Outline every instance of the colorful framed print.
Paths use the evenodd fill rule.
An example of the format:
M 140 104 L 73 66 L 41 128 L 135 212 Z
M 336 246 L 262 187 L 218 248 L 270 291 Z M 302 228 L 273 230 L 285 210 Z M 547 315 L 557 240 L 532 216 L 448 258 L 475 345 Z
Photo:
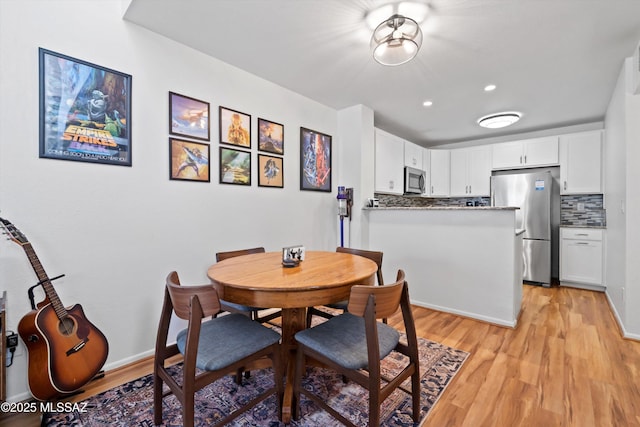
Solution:
M 191 181 L 210 182 L 210 148 L 209 144 L 195 142 L 171 138 L 169 139 L 170 151 L 169 155 L 170 163 L 170 180 L 184 180 Z
M 284 125 L 270 121 L 258 117 L 258 150 L 280 155 L 284 155 Z
M 251 186 L 251 153 L 249 152 L 223 147 L 220 147 L 220 154 L 219 159 L 220 165 L 219 169 L 220 177 L 220 183 L 229 184 L 244 185 Z
M 233 110 L 220 106 L 219 109 L 219 118 L 220 124 L 219 128 L 220 134 L 220 143 L 234 145 L 246 148 L 251 148 L 251 117 L 250 115 Z
M 39 47 L 39 132 L 40 136 L 39 157 L 127 166 L 132 166 L 131 134 L 131 96 L 132 76 L 44 49 Z
M 278 157 L 258 154 L 258 186 L 263 187 L 274 187 L 283 188 L 283 157 Z
M 322 133 L 301 127 L 300 130 L 300 189 L 305 190 L 331 192 L 331 145 L 332 137 Z
M 210 124 L 209 120 L 210 114 L 210 103 L 175 93 L 169 91 L 169 133 L 174 135 L 207 141 L 210 141 Z

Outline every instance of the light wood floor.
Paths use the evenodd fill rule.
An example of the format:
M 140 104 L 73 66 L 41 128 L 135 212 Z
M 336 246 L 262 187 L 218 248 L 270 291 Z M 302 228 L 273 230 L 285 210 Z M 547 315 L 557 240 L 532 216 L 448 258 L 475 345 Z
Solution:
M 414 311 L 419 336 L 470 352 L 469 358 L 430 414 L 424 426 L 471 426 L 475 427 L 492 426 L 574 426 L 579 427 L 640 426 L 640 342 L 623 339 L 603 293 L 559 287 L 545 288 L 525 285 L 521 318 L 515 330 L 418 307 Z M 106 374 L 105 379 L 97 380 L 85 388 L 86 392 L 74 400 L 79 400 L 151 372 L 151 360 L 147 360 Z M 0 419 L 1 426 L 40 426 L 38 417 L 14 416 Z M 392 325 L 399 320 L 395 317 L 389 320 Z

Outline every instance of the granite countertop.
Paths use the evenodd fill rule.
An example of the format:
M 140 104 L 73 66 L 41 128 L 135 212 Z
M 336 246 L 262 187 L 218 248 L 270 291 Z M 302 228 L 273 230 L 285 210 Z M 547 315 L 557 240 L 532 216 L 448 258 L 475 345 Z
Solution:
M 520 209 L 517 207 L 507 207 L 485 206 L 446 206 L 412 207 L 403 207 L 399 206 L 395 207 L 363 207 L 363 210 L 367 210 L 371 211 L 378 210 L 513 210 Z

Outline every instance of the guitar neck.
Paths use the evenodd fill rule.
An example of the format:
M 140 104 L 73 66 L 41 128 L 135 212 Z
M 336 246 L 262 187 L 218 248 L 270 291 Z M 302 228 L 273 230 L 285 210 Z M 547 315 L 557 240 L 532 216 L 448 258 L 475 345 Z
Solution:
M 25 251 L 35 273 L 39 281 L 42 285 L 46 295 L 59 319 L 63 319 L 68 315 L 67 311 L 60 300 L 51 282 L 31 244 L 27 242 L 21 245 Z

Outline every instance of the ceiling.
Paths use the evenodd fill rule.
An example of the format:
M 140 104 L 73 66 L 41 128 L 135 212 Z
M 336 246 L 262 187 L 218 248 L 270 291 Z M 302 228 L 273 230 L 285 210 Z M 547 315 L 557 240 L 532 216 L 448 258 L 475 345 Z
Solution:
M 429 12 L 421 25 L 424 35 L 423 46 L 413 61 L 397 67 L 384 67 L 373 60 L 369 45 L 371 31 L 364 19 L 371 10 L 392 2 L 385 0 L 133 0 L 124 16 L 127 20 L 338 110 L 362 103 L 375 111 L 375 126 L 424 146 L 539 132 L 548 129 L 602 121 L 625 57 L 629 57 L 640 40 L 640 0 L 413 0 L 428 3 Z M 487 114 L 514 110 L 524 113 L 521 121 L 505 129 L 487 130 L 476 125 L 477 119 Z M 487 84 L 498 85 L 492 93 L 483 91 Z M 430 108 L 422 105 L 427 99 L 434 103 Z

